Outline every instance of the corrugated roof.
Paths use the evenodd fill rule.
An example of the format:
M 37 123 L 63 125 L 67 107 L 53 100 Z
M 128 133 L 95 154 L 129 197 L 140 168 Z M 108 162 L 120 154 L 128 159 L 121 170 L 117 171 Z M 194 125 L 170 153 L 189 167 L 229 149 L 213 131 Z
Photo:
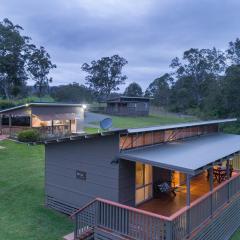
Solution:
M 60 103 L 26 103 L 28 104 L 21 105 L 14 107 L 6 109 L 0 111 L 0 115 L 2 113 L 13 111 L 18 109 L 25 108 L 33 106 L 48 106 L 65 107 L 82 107 L 82 104 L 76 104 Z
M 165 125 L 153 126 L 149 127 L 137 128 L 132 128 L 128 129 L 128 133 L 129 133 L 148 132 L 160 130 L 175 129 L 180 128 L 197 126 L 214 124 L 225 123 L 237 121 L 236 117 L 231 119 L 225 119 L 215 120 L 205 121 L 191 122 L 175 124 Z
M 129 150 L 124 152 L 120 153 L 119 158 L 120 158 L 132 161 L 136 161 L 171 170 L 175 170 L 194 175 L 199 171 L 196 171 L 208 165 L 233 154 L 240 151 L 240 135 L 227 134 L 219 133 L 214 134 L 210 134 L 186 139 L 181 141 L 171 142 L 163 144 Z

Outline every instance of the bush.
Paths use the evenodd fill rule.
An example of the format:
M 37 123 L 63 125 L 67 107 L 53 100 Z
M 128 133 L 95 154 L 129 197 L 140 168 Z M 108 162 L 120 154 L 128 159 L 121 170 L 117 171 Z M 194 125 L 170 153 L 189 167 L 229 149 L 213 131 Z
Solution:
M 24 130 L 18 133 L 18 137 L 17 135 L 19 141 L 24 142 L 35 142 L 39 140 L 40 139 L 40 135 L 38 131 L 31 129 L 29 130 Z

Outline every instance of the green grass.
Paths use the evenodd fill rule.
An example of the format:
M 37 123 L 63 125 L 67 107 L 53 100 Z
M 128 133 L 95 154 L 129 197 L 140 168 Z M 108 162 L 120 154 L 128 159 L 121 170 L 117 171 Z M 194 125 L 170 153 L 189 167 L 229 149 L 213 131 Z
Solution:
M 240 230 L 239 228 L 231 238 L 231 240 L 239 240 L 240 238 Z
M 39 145 L 35 146 L 29 146 L 25 144 L 21 144 L 6 140 L 4 141 L 0 141 L 0 146 L 6 147 L 4 149 L 0 149 L 0 239 L 17 240 L 48 240 L 61 239 L 63 235 L 67 234 L 73 230 L 73 224 L 68 217 L 49 209 L 45 208 L 44 203 L 44 147 Z
M 141 117 L 126 117 L 112 116 L 108 116 L 112 118 L 113 122 L 113 127 L 116 128 L 134 128 L 150 126 L 156 125 L 160 125 L 176 123 L 183 122 L 187 122 L 192 121 L 197 119 L 193 117 L 183 117 L 172 115 L 149 115 L 151 116 Z M 99 122 L 93 122 L 90 124 L 99 125 Z M 87 128 L 88 131 L 94 131 L 94 128 Z
M 98 132 L 98 128 L 85 127 L 84 130 L 86 133 L 90 134 L 97 133 Z

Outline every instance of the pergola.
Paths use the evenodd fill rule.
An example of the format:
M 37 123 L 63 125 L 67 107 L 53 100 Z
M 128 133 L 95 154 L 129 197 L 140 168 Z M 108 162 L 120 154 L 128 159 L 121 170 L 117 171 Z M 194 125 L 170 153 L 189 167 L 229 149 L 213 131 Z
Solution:
M 150 146 L 142 147 L 124 151 L 120 153 L 118 158 L 136 162 L 141 162 L 145 164 L 149 164 L 153 166 L 173 171 L 178 171 L 186 174 L 187 178 L 186 180 L 187 192 L 187 206 L 190 206 L 191 198 L 190 200 L 191 192 L 191 178 L 207 169 L 209 170 L 210 191 L 213 191 L 213 166 L 225 161 L 227 162 L 226 166 L 227 178 L 230 179 L 230 166 L 229 168 L 230 157 L 239 152 L 240 150 L 240 135 L 217 133 L 189 138 L 182 140 L 159 144 Z

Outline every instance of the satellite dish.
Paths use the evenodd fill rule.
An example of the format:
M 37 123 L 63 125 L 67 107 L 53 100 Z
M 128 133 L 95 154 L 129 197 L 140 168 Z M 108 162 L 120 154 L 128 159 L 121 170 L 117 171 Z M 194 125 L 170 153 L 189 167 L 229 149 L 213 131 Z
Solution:
M 110 118 L 106 118 L 101 121 L 100 122 L 100 128 L 103 130 L 107 130 L 112 127 L 112 119 Z

